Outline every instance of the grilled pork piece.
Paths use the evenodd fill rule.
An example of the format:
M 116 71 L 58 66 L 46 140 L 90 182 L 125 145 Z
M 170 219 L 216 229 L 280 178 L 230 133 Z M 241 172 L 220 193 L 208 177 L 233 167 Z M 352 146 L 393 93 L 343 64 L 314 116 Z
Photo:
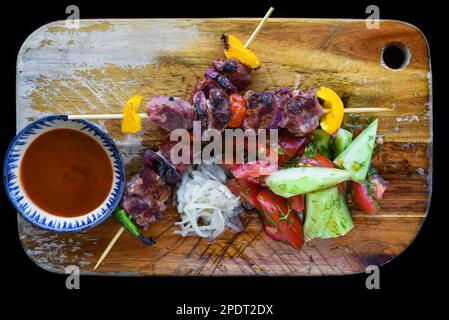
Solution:
M 274 92 L 277 96 L 285 101 L 289 99 L 294 95 L 292 91 L 287 87 L 283 86 L 284 87 L 280 87 Z
M 320 119 L 324 112 L 316 96 L 316 88 L 306 92 L 297 90 L 291 91 L 286 87 L 282 87 L 273 92 L 254 92 L 250 90 L 246 92 L 244 97 L 247 102 L 247 115 L 244 121 L 243 125 L 245 129 L 251 128 L 257 131 L 259 129 L 267 129 L 280 127 L 285 128 L 296 136 L 304 136 L 318 127 Z
M 234 85 L 228 78 L 226 75 L 223 75 L 211 68 L 210 68 L 205 71 L 205 75 L 206 79 L 210 79 L 214 81 L 229 94 L 236 93 L 238 92 L 237 88 Z
M 280 87 L 274 92 L 273 93 L 275 99 L 276 105 L 273 116 L 271 128 L 277 128 L 283 120 L 284 118 L 283 111 L 284 107 L 287 102 L 292 96 L 293 94 L 288 87 Z
M 202 91 L 205 95 L 205 96 L 209 96 L 210 90 L 216 88 L 214 89 L 219 89 L 220 87 L 215 81 L 209 78 L 208 77 L 207 79 L 200 81 L 195 85 L 192 91 L 192 94 L 195 95 L 195 93 Z
M 209 96 L 211 89 L 224 89 L 228 94 L 235 93 L 248 87 L 251 83 L 250 69 L 235 59 L 220 59 L 212 61 L 212 68 L 207 69 L 205 72 L 205 80 L 200 81 L 193 87 L 193 94 L 194 94 L 202 90 L 206 96 Z
M 244 97 L 246 101 L 247 109 L 247 114 L 245 120 L 244 118 L 243 127 L 246 129 L 253 129 L 257 131 L 259 129 L 268 129 L 277 127 L 276 123 L 280 113 L 280 110 L 275 98 L 274 94 L 270 92 L 256 92 L 249 90 L 245 93 Z
M 195 108 L 196 114 L 195 120 L 196 120 L 201 122 L 201 130 L 204 131 L 208 129 L 210 127 L 211 123 L 212 115 L 211 111 L 208 106 L 208 102 L 205 95 L 203 91 L 199 91 L 194 94 L 192 99 L 194 108 Z
M 236 88 L 240 91 L 246 89 L 250 85 L 252 81 L 250 73 L 251 70 L 246 66 L 235 59 L 221 59 L 212 61 L 212 65 L 215 70 L 219 73 L 226 76 Z
M 324 112 L 316 96 L 316 89 L 313 89 L 307 92 L 299 91 L 296 95 L 291 97 L 283 106 L 283 119 L 279 127 L 285 128 L 296 136 L 304 136 L 308 133 L 316 129 L 319 125 L 319 119 L 323 116 Z
M 143 155 L 144 163 L 138 174 L 134 175 L 127 184 L 124 196 L 122 201 L 122 205 L 125 210 L 131 217 L 134 221 L 145 229 L 153 222 L 157 221 L 162 213 L 166 208 L 166 203 L 171 193 L 171 186 L 174 186 L 181 178 L 179 173 L 173 164 L 167 159 L 152 150 L 147 150 Z
M 150 149 L 147 149 L 144 154 L 144 160 L 145 164 L 151 168 L 163 179 L 165 183 L 171 186 L 175 186 L 181 179 L 181 177 L 179 173 L 171 161 Z
M 179 143 L 183 143 L 184 142 L 172 141 L 170 139 L 170 135 L 168 135 L 161 143 L 159 147 L 160 152 L 165 158 L 170 159 L 171 159 L 171 151 L 173 147 Z M 180 163 L 173 165 L 176 167 L 177 171 L 181 173 L 189 167 L 193 160 L 193 149 L 192 138 L 189 142 L 189 146 L 185 148 L 185 149 L 189 148 L 190 152 L 190 158 L 188 162 L 186 163 Z M 179 155 L 181 157 L 182 155 L 183 154 Z
M 193 126 L 193 121 L 195 117 L 195 110 L 190 103 L 175 97 L 161 96 L 156 96 L 147 105 L 145 110 L 149 117 L 149 119 L 159 126 L 169 131 L 180 128 L 190 130 Z
M 222 131 L 226 127 L 232 116 L 230 105 L 229 97 L 223 89 L 211 89 L 209 96 L 209 105 L 213 116 L 212 127 L 218 130 Z
M 166 208 L 165 202 L 167 201 L 171 193 L 171 188 L 162 179 L 158 174 L 151 169 L 146 163 L 139 172 L 139 173 L 133 176 L 127 184 L 122 202 L 122 206 L 130 217 L 139 225 L 146 230 L 150 224 L 158 220 Z

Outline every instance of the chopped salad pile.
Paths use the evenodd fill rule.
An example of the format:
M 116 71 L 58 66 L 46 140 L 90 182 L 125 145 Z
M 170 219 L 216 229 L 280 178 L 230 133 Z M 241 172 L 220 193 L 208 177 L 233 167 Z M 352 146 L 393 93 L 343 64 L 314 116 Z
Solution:
M 226 183 L 234 193 L 239 195 L 246 206 L 256 209 L 260 214 L 265 231 L 273 240 L 284 240 L 297 249 L 306 241 L 316 238 L 333 238 L 343 236 L 353 229 L 353 223 L 349 207 L 353 207 L 359 210 L 372 214 L 380 209 L 379 205 L 388 183 L 379 176 L 371 162 L 376 136 L 378 121 L 376 119 L 353 139 L 353 132 L 339 127 L 333 136 L 321 129 L 316 129 L 305 139 L 286 134 L 282 135 L 279 144 L 289 146 L 287 150 L 279 149 L 282 154 L 279 168 L 271 173 L 267 163 L 256 162 L 233 166 L 230 171 L 234 177 Z M 299 143 L 292 143 L 296 138 Z

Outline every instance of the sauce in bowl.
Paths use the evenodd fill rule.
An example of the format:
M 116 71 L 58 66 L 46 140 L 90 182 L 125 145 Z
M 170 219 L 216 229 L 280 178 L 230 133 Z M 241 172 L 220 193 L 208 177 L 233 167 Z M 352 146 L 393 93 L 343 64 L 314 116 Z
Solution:
M 107 153 L 98 142 L 83 132 L 65 128 L 63 129 L 54 129 L 41 134 L 33 140 L 24 153 L 20 166 L 20 182 L 26 194 L 35 205 L 51 214 L 62 217 L 75 217 L 84 215 L 98 208 L 107 198 L 111 191 L 113 180 L 113 167 Z

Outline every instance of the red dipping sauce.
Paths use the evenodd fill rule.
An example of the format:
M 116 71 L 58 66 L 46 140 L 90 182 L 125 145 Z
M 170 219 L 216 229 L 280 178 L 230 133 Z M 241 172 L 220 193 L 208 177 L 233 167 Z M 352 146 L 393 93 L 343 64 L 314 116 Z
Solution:
M 26 194 L 35 205 L 47 212 L 54 215 L 64 217 L 75 217 L 84 215 L 98 208 L 106 199 L 111 191 L 113 180 L 113 169 L 111 161 L 102 146 L 93 138 L 82 132 L 70 129 L 54 129 L 39 135 L 26 149 L 20 164 L 20 182 Z

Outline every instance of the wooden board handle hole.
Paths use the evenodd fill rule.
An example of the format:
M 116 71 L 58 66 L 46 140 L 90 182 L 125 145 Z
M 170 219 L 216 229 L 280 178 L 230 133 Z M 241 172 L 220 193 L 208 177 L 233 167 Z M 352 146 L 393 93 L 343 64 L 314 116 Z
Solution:
M 389 43 L 382 49 L 381 54 L 381 64 L 385 67 L 392 70 L 400 70 L 405 68 L 409 64 L 410 60 L 410 55 L 411 57 L 410 51 L 407 46 L 402 43 L 398 42 L 392 42 L 394 43 Z

